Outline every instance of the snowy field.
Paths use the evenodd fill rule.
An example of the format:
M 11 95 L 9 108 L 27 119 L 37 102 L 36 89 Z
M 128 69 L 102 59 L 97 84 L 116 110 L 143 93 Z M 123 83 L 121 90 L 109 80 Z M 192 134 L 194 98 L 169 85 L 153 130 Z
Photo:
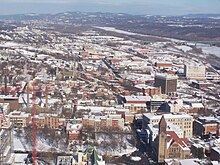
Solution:
M 207 44 L 201 44 L 196 46 L 197 48 L 201 48 L 204 53 L 208 54 L 212 54 L 218 57 L 220 57 L 220 47 L 205 45 Z
M 60 152 L 66 151 L 66 148 L 63 148 L 62 141 L 59 141 L 58 144 L 54 144 L 57 143 L 54 141 L 52 142 L 47 139 L 43 138 L 38 136 L 36 140 L 37 140 L 37 142 L 36 147 L 37 151 L 43 151 L 45 152 L 53 150 L 53 151 Z M 27 138 L 22 133 L 22 135 L 18 137 L 16 134 L 16 131 L 14 131 L 13 142 L 14 146 L 14 150 L 17 151 L 31 151 L 32 149 L 31 140 L 30 138 L 27 142 Z M 57 147 L 58 145 L 58 149 Z
M 179 46 L 175 46 L 176 48 L 185 52 L 191 51 L 193 49 L 191 47 L 183 45 Z

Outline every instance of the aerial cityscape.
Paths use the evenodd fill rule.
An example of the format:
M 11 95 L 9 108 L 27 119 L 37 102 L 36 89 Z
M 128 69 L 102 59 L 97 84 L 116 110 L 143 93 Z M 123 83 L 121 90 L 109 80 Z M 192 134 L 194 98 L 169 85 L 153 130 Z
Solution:
M 9 5 L 12 10 L 13 6 L 8 4 L 19 4 L 18 0 L 0 2 L 6 6 L 0 14 L 0 165 L 125 165 L 220 165 L 220 159 L 220 13 L 220 9 L 215 8 L 213 4 L 203 11 L 202 5 L 209 5 L 204 3 L 200 4 L 201 10 L 182 10 L 176 14 L 170 11 L 166 12 L 158 7 L 158 15 L 149 9 L 149 14 L 143 10 L 143 5 L 138 12 L 138 5 L 134 3 L 134 9 L 130 12 L 122 8 L 120 12 L 121 5 L 131 6 L 133 2 L 127 3 L 123 2 L 119 5 L 115 0 L 110 5 L 104 0 L 99 5 L 110 6 L 109 10 L 93 8 L 89 11 L 89 5 L 94 6 L 95 2 L 88 1 L 87 8 L 79 8 L 80 10 L 66 11 L 70 8 L 61 8 L 65 3 L 48 0 L 44 2 L 39 0 L 34 4 L 22 1 L 17 11 L 5 11 Z M 48 7 L 48 11 L 34 10 L 44 4 L 61 5 L 59 10 L 52 11 L 52 7 Z M 19 8 L 22 4 L 29 7 L 36 5 L 31 12 L 25 8 Z M 71 4 L 70 0 L 66 0 L 65 5 Z M 218 5 L 220 1 L 212 0 Z M 77 6 L 81 3 L 74 1 Z M 137 2 L 141 4 L 141 0 Z M 111 10 L 114 6 L 118 6 Z

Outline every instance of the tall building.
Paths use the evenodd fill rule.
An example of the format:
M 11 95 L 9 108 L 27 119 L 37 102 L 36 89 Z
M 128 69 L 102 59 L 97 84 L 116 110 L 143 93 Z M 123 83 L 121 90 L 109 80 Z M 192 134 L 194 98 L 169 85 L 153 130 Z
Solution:
M 195 63 L 188 63 L 190 64 L 185 64 L 184 67 L 184 74 L 187 79 L 205 79 L 206 75 L 206 67 L 203 65 L 202 65 Z
M 187 138 L 191 138 L 193 134 L 193 117 L 187 114 L 181 113 L 177 113 L 173 114 L 165 114 L 163 115 L 166 121 L 169 125 L 175 125 L 179 127 L 184 132 L 184 136 L 183 137 Z M 144 129 L 148 127 L 148 124 L 152 124 L 154 126 L 159 124 L 160 118 L 161 120 L 162 115 L 158 114 L 149 113 L 145 113 L 144 115 L 143 113 L 143 121 L 142 126 Z
M 157 154 L 157 158 L 158 164 L 164 164 L 166 158 L 167 146 L 167 137 L 166 130 L 167 124 L 165 119 L 164 116 L 162 116 L 159 123 L 158 141 L 157 146 L 158 144 L 157 152 L 158 150 Z
M 156 75 L 155 78 L 155 85 L 153 86 L 157 87 L 161 87 L 161 93 L 164 94 L 168 94 L 175 93 L 177 90 L 177 81 L 178 77 L 174 75 Z

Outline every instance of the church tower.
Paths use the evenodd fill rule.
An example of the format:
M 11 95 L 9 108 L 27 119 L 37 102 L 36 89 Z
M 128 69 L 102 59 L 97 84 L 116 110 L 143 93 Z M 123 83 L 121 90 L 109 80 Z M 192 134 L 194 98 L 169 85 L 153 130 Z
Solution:
M 157 155 L 158 159 L 158 164 L 164 164 L 165 158 L 166 160 L 167 144 L 167 137 L 166 130 L 167 124 L 165 120 L 164 115 L 161 118 L 161 119 L 159 123 L 158 141 L 157 151 L 158 151 Z

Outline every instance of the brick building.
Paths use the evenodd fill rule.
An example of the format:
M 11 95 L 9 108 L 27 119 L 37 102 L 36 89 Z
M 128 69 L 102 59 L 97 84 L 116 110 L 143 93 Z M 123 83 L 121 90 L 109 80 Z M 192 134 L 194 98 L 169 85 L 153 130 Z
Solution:
M 19 98 L 17 97 L 10 96 L 0 95 L 0 103 L 9 103 L 10 109 L 10 111 L 17 110 L 21 107 L 21 104 L 19 102 Z
M 67 123 L 66 128 L 66 130 L 68 138 L 69 141 L 78 140 L 80 140 L 82 135 L 82 131 L 83 125 L 81 124 L 76 124 L 78 123 L 73 124 Z
M 220 135 L 219 131 L 220 127 L 220 123 L 218 119 L 214 117 L 199 117 L 198 119 L 193 122 L 193 131 L 195 135 L 204 136 L 206 136 L 210 134 L 210 133 L 212 134 L 216 134 Z
M 58 118 L 60 117 L 56 114 L 44 114 L 42 113 L 36 116 L 36 123 L 37 127 L 44 128 L 45 126 L 51 129 L 56 129 L 60 127 L 58 126 L 65 126 L 66 124 L 66 120 L 62 118 Z
M 156 61 L 155 66 L 160 69 L 168 68 L 172 68 L 173 64 L 170 62 L 157 62 Z
M 98 131 L 99 130 L 109 128 L 119 129 L 123 129 L 124 127 L 124 117 L 123 119 L 121 115 L 116 115 L 100 116 L 90 116 L 90 117 L 86 115 L 85 115 L 82 120 L 83 127 L 91 127 Z

